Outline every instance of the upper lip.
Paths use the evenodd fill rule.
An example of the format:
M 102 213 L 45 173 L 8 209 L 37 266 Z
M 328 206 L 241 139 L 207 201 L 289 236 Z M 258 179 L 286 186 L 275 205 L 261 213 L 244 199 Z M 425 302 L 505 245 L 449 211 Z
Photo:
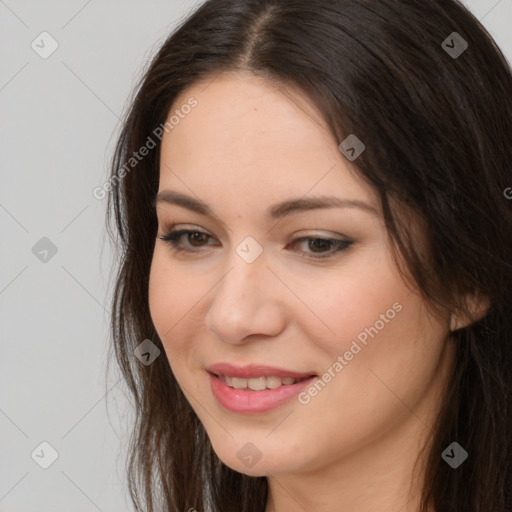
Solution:
M 272 376 L 281 377 L 291 377 L 296 379 L 300 379 L 317 375 L 313 372 L 299 372 L 276 367 L 261 365 L 256 365 L 236 366 L 229 363 L 220 362 L 212 365 L 206 368 L 207 371 L 218 376 L 220 375 L 233 377 L 246 378 L 254 378 L 263 376 L 267 377 Z

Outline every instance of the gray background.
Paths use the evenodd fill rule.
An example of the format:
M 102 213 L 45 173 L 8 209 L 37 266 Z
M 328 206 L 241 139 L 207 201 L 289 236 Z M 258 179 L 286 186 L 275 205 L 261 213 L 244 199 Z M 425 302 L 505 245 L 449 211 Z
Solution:
M 0 314 L 1 336 L 0 384 L 0 512 L 54 512 L 95 511 L 112 512 L 132 510 L 124 481 L 125 448 L 132 415 L 115 363 L 107 376 L 108 332 L 111 274 L 111 252 L 104 229 L 106 200 L 94 199 L 92 190 L 104 183 L 121 115 L 143 66 L 180 19 L 201 2 L 188 0 L 149 1 L 75 0 L 64 2 L 16 0 L 0 1 L 0 126 L 2 186 L 0 192 Z M 467 0 L 467 5 L 489 30 L 512 63 L 512 0 Z M 39 54 L 52 48 L 50 38 L 39 35 L 46 30 L 59 46 L 46 60 Z M 46 470 L 39 466 L 52 462 L 52 449 L 40 444 L 47 441 L 59 456 Z M 43 236 L 58 250 L 52 254 Z M 30 46 L 34 40 L 38 53 Z

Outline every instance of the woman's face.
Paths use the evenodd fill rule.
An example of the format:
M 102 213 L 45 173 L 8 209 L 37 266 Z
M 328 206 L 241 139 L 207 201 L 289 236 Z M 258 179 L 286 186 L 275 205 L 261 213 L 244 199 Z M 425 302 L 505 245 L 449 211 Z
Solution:
M 253 75 L 221 75 L 214 80 L 200 82 L 182 93 L 173 106 L 174 126 L 162 139 L 158 210 L 158 237 L 180 230 L 192 231 L 173 238 L 179 252 L 168 241 L 156 238 L 150 277 L 149 294 L 151 316 L 177 381 L 204 426 L 219 458 L 234 470 L 251 475 L 302 473 L 345 464 L 356 454 L 370 458 L 398 439 L 409 446 L 428 430 L 451 359 L 446 339 L 450 320 L 431 317 L 420 295 L 403 281 L 394 263 L 375 192 L 359 179 L 319 116 L 305 98 L 288 89 L 277 90 Z M 316 376 L 293 384 L 295 379 Z

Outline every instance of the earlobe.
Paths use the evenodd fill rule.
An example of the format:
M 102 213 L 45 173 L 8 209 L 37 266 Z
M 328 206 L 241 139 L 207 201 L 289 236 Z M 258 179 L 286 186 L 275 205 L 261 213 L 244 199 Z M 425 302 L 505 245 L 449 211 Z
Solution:
M 482 319 L 488 311 L 490 306 L 490 302 L 488 298 L 480 295 L 471 294 L 465 296 L 463 300 L 465 307 L 453 312 L 450 317 L 450 331 L 458 330 L 466 327 Z

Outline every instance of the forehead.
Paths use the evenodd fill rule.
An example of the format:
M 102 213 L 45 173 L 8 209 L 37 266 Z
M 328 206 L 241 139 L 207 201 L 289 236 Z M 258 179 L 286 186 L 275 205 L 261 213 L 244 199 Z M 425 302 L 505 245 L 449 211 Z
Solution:
M 193 84 L 176 98 L 168 116 L 179 115 L 179 122 L 162 138 L 160 188 L 180 186 L 179 177 L 196 191 L 218 191 L 222 187 L 241 192 L 260 191 L 268 196 L 302 196 L 312 189 L 314 193 L 325 194 L 338 191 L 341 195 L 371 201 L 375 197 L 367 185 L 359 178 L 355 167 L 343 157 L 338 148 L 338 143 L 324 121 L 309 100 L 296 89 L 274 86 L 260 77 L 247 74 L 223 74 Z M 185 108 L 192 100 L 197 102 L 193 109 Z

